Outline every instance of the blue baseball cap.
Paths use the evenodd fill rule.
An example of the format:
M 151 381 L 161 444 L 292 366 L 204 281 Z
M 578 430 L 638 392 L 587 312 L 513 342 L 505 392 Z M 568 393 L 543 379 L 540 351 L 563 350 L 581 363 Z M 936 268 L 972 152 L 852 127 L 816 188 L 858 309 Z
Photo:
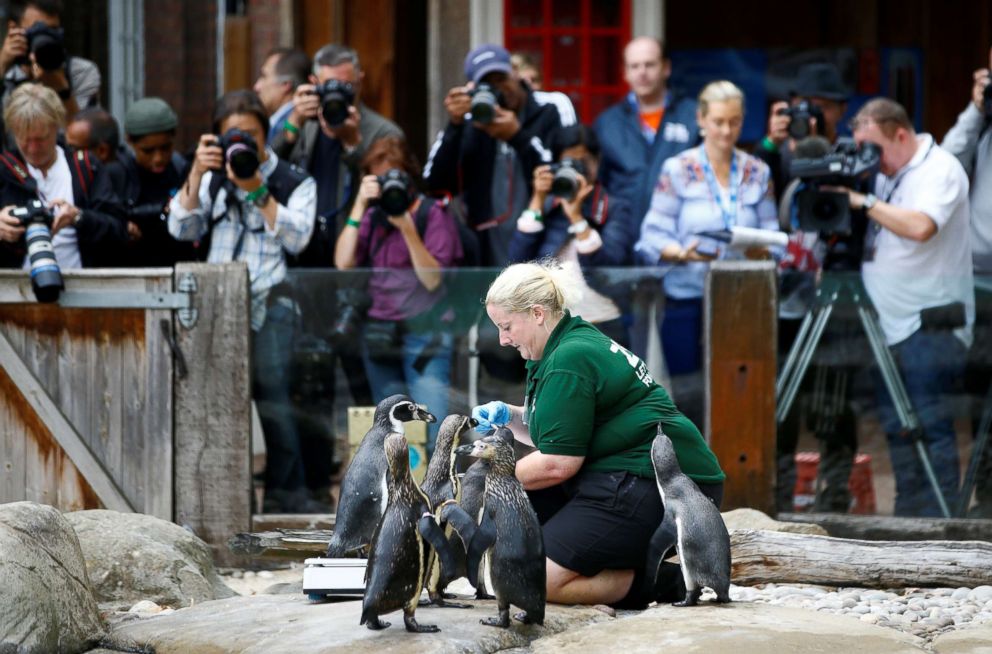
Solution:
M 503 47 L 492 44 L 486 44 L 473 49 L 466 57 L 464 65 L 465 75 L 467 79 L 477 84 L 488 74 L 492 72 L 512 73 L 512 67 L 509 52 Z

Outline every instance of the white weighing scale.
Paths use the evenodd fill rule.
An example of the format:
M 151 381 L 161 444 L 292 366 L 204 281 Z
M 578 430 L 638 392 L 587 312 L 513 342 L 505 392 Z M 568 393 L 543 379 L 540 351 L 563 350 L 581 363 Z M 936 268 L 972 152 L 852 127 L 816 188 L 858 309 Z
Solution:
M 313 601 L 319 601 L 328 598 L 344 598 L 357 599 L 364 596 L 367 559 L 361 558 L 311 558 L 305 560 L 303 572 L 303 592 Z

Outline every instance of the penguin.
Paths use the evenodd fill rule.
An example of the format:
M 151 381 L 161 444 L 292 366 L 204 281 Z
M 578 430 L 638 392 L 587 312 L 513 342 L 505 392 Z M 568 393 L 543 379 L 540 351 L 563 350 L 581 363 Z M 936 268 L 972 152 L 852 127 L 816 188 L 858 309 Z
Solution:
M 439 632 L 437 625 L 419 625 L 414 616 L 424 584 L 427 565 L 435 547 L 441 564 L 447 572 L 453 565 L 446 539 L 430 510 L 428 498 L 413 480 L 410 472 L 408 445 L 404 436 L 394 432 L 385 439 L 384 451 L 388 469 L 386 477 L 389 492 L 386 509 L 373 534 L 365 579 L 366 587 L 363 600 L 360 624 L 372 630 L 386 629 L 391 624 L 380 620 L 379 616 L 403 608 L 406 631 L 421 633 Z
M 342 481 L 334 530 L 325 555 L 329 558 L 344 557 L 348 552 L 367 547 L 380 517 L 385 509 L 387 498 L 386 471 L 387 465 L 382 444 L 390 433 L 404 434 L 404 421 L 421 420 L 429 423 L 437 421 L 434 416 L 420 407 L 408 396 L 399 394 L 386 398 L 377 405 L 373 419 L 373 425 L 365 435 L 348 468 Z
M 651 456 L 664 509 L 664 516 L 661 524 L 651 539 L 647 563 L 647 582 L 653 590 L 661 563 L 672 547 L 677 549 L 686 590 L 685 598 L 673 605 L 678 606 L 696 606 L 704 586 L 716 592 L 716 603 L 730 603 L 729 590 L 731 566 L 731 555 L 729 535 L 719 510 L 681 470 L 671 441 L 659 424 L 656 437 L 652 443 Z
M 470 582 L 477 587 L 482 554 L 488 555 L 493 588 L 499 611 L 498 617 L 479 620 L 483 625 L 507 628 L 510 623 L 509 609 L 511 604 L 523 609 L 513 617 L 526 624 L 534 623 L 543 625 L 546 600 L 546 573 L 543 537 L 538 519 L 515 473 L 515 461 L 512 445 L 499 435 L 491 435 L 474 442 L 470 456 L 489 461 L 490 468 L 486 476 L 480 522 L 476 533 L 466 540 L 468 544 L 467 570 Z
M 457 502 L 461 496 L 460 482 L 455 469 L 456 460 L 455 447 L 464 433 L 478 425 L 476 420 L 467 416 L 452 414 L 445 418 L 440 427 L 433 455 L 420 488 L 428 497 L 433 511 L 437 513 L 446 502 Z M 445 596 L 444 589 L 455 579 L 465 574 L 465 551 L 460 534 L 454 533 L 454 528 L 446 519 L 442 519 L 441 525 L 444 529 L 455 560 L 455 568 L 447 575 L 442 573 L 436 557 L 432 557 L 428 569 L 426 583 L 429 600 L 423 604 L 438 607 L 461 608 L 471 608 L 471 605 L 444 601 L 454 596 Z

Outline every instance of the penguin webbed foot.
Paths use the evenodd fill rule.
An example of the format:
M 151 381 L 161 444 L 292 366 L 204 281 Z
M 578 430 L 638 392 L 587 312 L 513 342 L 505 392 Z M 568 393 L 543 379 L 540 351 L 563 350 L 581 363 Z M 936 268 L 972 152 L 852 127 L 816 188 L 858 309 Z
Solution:
M 437 625 L 419 625 L 414 616 L 415 615 L 404 613 L 404 623 L 407 631 L 413 633 L 436 633 L 441 631 Z
M 682 601 L 674 602 L 672 605 L 678 607 L 684 607 L 695 606 L 698 604 L 698 600 L 701 594 L 701 589 L 694 589 L 692 590 L 687 590 L 685 597 Z
M 366 620 L 366 627 L 370 630 L 380 630 L 385 629 L 391 626 L 390 622 L 381 621 L 378 616 L 373 616 Z
M 510 624 L 509 608 L 505 609 L 500 609 L 498 618 L 484 618 L 480 619 L 480 624 L 487 626 L 502 628 L 508 628 Z
M 497 598 L 493 595 L 477 589 L 475 597 L 478 600 L 494 600 Z
M 531 620 L 527 611 L 520 611 L 513 615 L 514 619 L 524 624 L 534 624 L 535 622 Z
M 443 597 L 439 597 L 439 598 L 422 602 L 419 606 L 427 606 L 437 608 L 449 608 L 464 609 L 473 608 L 472 605 L 462 603 L 446 601 Z

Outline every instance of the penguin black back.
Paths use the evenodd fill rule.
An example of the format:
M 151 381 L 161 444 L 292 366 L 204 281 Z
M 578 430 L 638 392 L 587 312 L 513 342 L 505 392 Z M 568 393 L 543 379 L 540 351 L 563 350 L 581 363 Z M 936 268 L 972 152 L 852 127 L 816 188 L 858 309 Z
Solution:
M 431 414 L 419 408 L 409 396 L 399 394 L 388 397 L 378 404 L 374 414 L 372 426 L 365 435 L 346 471 L 342 481 L 334 531 L 326 553 L 329 558 L 341 557 L 354 550 L 368 546 L 379 518 L 384 510 L 388 493 L 386 483 L 387 458 L 384 452 L 384 442 L 391 433 L 403 434 L 403 423 L 410 420 L 424 420 L 432 423 L 435 419 Z

